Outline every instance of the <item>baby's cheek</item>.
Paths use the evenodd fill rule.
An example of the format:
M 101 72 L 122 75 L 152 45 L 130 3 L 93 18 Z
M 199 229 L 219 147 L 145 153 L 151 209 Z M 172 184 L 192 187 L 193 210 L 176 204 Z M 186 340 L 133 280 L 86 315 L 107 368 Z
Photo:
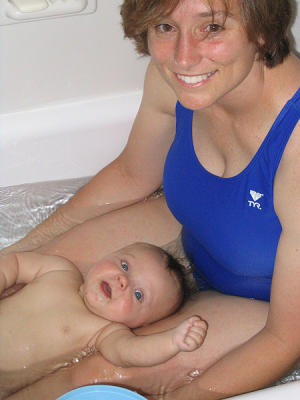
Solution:
M 102 269 L 103 271 L 103 267 L 101 267 L 101 264 L 97 264 L 93 266 L 90 269 L 88 274 L 91 276 L 95 276 L 93 275 L 96 274 L 100 272 Z
M 99 301 L 98 297 L 98 293 L 94 290 L 92 290 L 94 289 L 90 287 L 85 289 L 84 295 L 88 303 L 93 304 L 93 305 L 97 303 Z
M 124 300 L 120 306 L 119 308 L 119 312 L 120 322 L 122 322 L 126 323 L 125 321 L 135 315 L 135 308 L 130 300 Z

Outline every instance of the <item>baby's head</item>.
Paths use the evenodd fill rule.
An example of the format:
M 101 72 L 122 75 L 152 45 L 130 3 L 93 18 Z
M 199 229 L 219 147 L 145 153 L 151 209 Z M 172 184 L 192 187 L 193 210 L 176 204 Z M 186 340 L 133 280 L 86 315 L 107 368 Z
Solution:
M 81 290 L 87 308 L 94 313 L 111 321 L 123 323 L 132 328 L 148 324 L 161 319 L 175 312 L 182 303 L 185 293 L 184 277 L 180 265 L 175 259 L 160 248 L 146 243 L 135 243 L 108 255 L 95 264 L 88 272 Z

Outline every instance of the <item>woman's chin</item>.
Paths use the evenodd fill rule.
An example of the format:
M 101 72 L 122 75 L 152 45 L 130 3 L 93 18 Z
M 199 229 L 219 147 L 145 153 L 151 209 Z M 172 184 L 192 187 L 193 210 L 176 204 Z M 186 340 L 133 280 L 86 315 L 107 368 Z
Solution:
M 204 109 L 208 107 L 213 104 L 212 100 L 203 96 L 203 97 L 191 94 L 179 94 L 181 93 L 177 94 L 178 98 L 179 101 L 182 106 L 186 108 L 194 111 Z

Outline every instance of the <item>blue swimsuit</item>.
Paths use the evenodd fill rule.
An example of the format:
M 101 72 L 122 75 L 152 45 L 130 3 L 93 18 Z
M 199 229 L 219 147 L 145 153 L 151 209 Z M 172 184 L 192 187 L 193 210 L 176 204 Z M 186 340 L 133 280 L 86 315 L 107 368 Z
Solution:
M 200 163 L 194 151 L 192 136 L 193 111 L 185 108 L 178 102 L 176 108 L 176 135 L 167 157 L 164 172 L 164 191 L 169 208 L 183 226 L 182 238 L 185 251 L 195 267 L 195 276 L 200 288 L 213 288 L 224 293 L 265 300 L 269 300 L 272 277 L 277 247 L 281 231 L 281 224 L 274 210 L 273 197 L 273 184 L 275 175 L 287 142 L 300 116 L 300 88 L 297 92 L 286 104 L 278 116 L 268 134 L 250 163 L 243 171 L 234 177 L 222 178 L 209 173 Z

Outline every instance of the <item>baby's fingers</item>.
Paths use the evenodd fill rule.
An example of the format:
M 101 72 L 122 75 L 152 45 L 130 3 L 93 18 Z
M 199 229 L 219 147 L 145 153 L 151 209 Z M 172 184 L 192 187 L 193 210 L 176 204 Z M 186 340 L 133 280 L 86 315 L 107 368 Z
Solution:
M 196 334 L 198 333 L 202 335 L 203 333 L 205 336 L 208 328 L 208 326 L 206 322 L 206 321 L 199 319 L 199 316 L 198 319 L 194 320 L 189 330 L 191 331 L 189 332 L 195 332 Z
M 207 329 L 197 329 L 191 328 L 186 337 L 186 338 L 185 342 L 188 339 L 192 339 L 198 347 L 202 344 L 206 336 Z
M 203 342 L 206 336 L 207 330 L 207 323 L 199 318 L 200 317 L 194 316 L 196 317 L 192 317 L 192 320 L 190 320 L 191 325 L 188 330 L 185 339 L 185 343 L 193 350 L 199 347 Z
M 201 344 L 203 341 L 204 340 L 200 341 L 199 342 L 199 338 L 195 337 L 189 335 L 189 336 L 186 337 L 184 341 L 185 345 L 185 351 L 193 351 L 197 349 Z

